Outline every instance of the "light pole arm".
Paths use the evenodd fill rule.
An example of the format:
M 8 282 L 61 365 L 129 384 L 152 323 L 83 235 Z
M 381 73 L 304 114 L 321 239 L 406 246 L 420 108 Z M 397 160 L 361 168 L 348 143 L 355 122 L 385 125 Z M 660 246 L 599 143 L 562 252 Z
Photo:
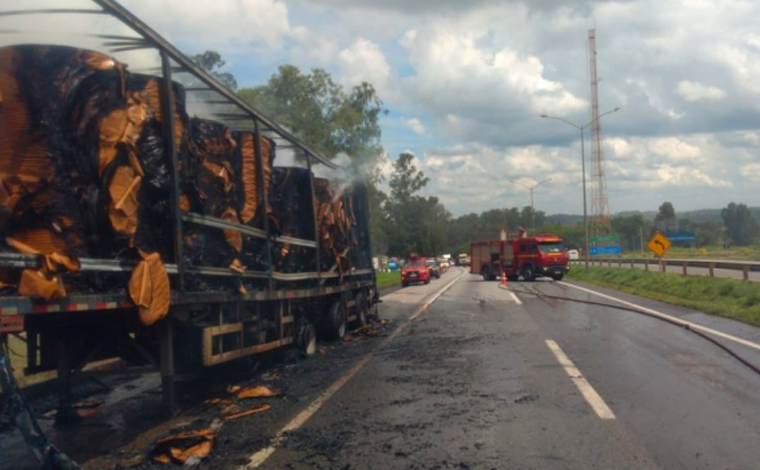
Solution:
M 560 117 L 552 116 L 544 114 L 541 114 L 540 117 L 543 118 L 559 120 L 564 122 L 575 128 L 580 129 L 581 129 L 586 126 L 579 126 L 572 122 Z

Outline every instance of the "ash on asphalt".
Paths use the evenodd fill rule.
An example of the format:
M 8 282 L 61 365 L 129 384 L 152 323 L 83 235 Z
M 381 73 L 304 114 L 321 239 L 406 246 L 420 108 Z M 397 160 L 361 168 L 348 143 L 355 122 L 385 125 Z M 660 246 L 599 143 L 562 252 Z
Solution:
M 262 385 L 283 391 L 279 397 L 246 400 L 239 405 L 246 408 L 258 403 L 270 403 L 273 409 L 248 418 L 226 421 L 217 436 L 212 454 L 203 460 L 197 468 L 221 468 L 232 460 L 242 465 L 252 452 L 269 444 L 274 435 L 293 414 L 294 410 L 311 402 L 352 365 L 371 350 L 383 337 L 397 326 L 394 322 L 384 322 L 376 327 L 375 335 L 347 335 L 343 341 L 318 343 L 318 352 L 312 357 L 304 358 L 294 349 L 286 348 L 207 370 L 203 377 L 177 384 L 178 408 L 170 419 L 161 405 L 160 378 L 157 374 L 110 373 L 74 386 L 73 392 L 79 418 L 68 424 L 56 426 L 54 416 L 57 399 L 52 394 L 29 401 L 48 439 L 63 452 L 85 468 L 104 469 L 129 467 L 139 469 L 168 468 L 150 461 L 147 457 L 154 443 L 159 439 L 185 430 L 202 428 L 221 417 L 223 405 L 210 405 L 203 402 L 210 398 L 234 398 L 226 390 L 229 385 Z M 0 433 L 0 470 L 31 470 L 41 468 L 16 429 L 7 425 Z M 301 434 L 298 438 L 313 441 L 315 447 L 328 451 L 332 444 L 323 436 Z M 242 442 L 234 436 L 246 436 Z

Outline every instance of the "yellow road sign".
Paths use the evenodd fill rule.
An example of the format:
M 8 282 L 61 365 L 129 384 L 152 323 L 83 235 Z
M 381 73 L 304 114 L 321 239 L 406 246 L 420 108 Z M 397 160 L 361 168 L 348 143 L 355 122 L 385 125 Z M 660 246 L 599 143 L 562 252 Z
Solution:
M 650 240 L 647 245 L 648 248 L 659 257 L 662 257 L 672 244 L 666 237 L 659 232 L 656 232 Z

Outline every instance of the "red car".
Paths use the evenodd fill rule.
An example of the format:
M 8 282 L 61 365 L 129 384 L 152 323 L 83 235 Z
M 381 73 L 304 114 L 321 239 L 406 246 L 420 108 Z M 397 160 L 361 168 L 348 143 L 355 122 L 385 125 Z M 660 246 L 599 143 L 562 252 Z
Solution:
M 417 282 L 422 282 L 425 284 L 429 284 L 431 277 L 431 271 L 424 257 L 412 257 L 414 258 L 409 258 L 402 268 L 401 273 L 402 287 L 407 287 L 410 283 Z

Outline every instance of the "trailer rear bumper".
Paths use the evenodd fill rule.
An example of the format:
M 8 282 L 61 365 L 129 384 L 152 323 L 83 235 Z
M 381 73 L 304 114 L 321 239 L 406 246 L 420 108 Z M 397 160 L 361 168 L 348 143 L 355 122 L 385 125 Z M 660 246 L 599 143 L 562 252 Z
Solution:
M 19 333 L 24 331 L 24 315 L 0 315 L 0 333 Z

